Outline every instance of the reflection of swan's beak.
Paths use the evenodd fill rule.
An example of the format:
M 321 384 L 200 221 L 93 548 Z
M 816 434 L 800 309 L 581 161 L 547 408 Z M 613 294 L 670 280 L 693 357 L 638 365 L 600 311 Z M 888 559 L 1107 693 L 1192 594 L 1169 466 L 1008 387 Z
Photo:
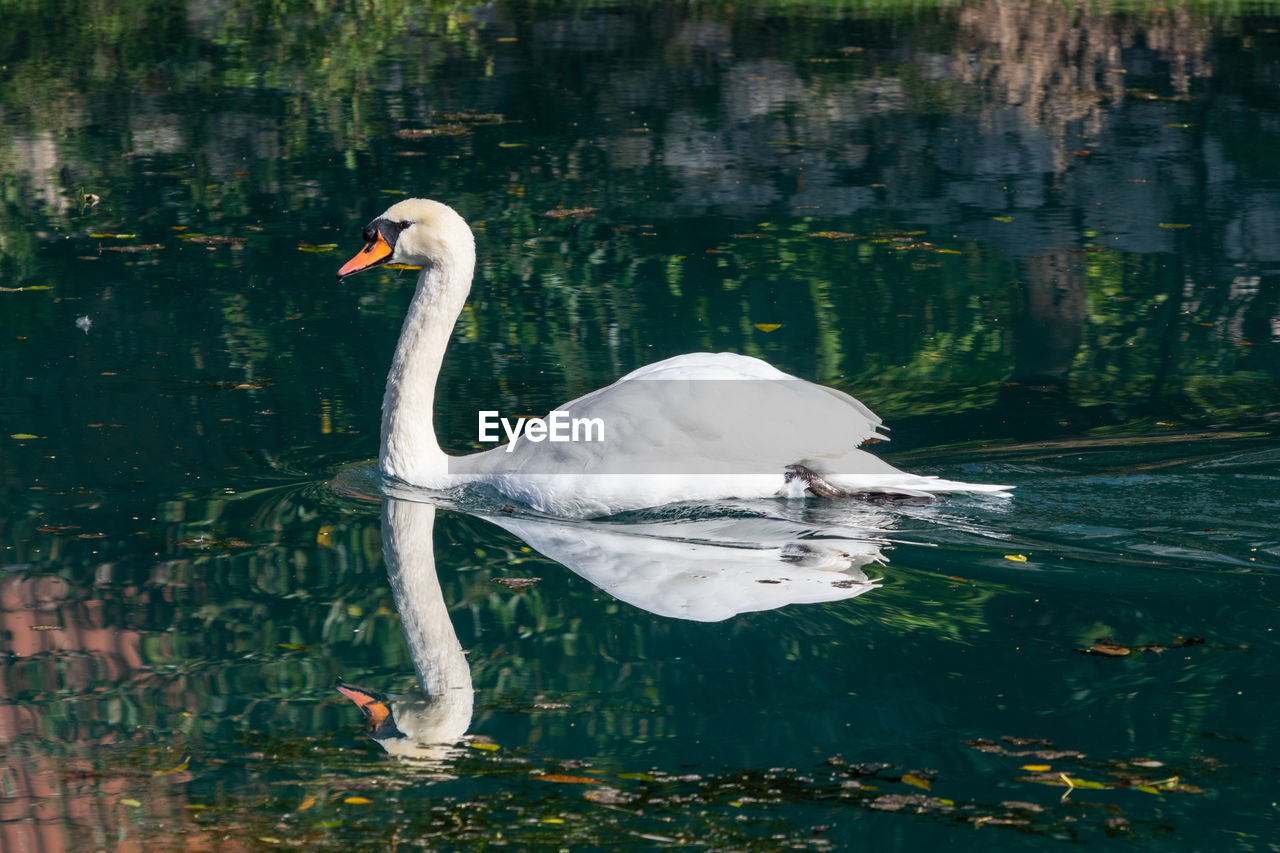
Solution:
M 341 694 L 355 703 L 361 710 L 365 717 L 371 736 L 379 740 L 392 737 L 405 737 L 396 725 L 390 705 L 390 700 L 383 694 L 348 684 L 339 679 L 336 688 Z

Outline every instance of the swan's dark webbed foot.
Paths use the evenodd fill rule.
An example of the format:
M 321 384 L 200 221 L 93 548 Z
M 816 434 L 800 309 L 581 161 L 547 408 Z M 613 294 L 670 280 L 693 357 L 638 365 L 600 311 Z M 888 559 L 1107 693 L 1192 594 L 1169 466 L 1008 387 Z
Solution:
M 937 496 L 926 494 L 909 494 L 886 492 L 877 492 L 865 490 L 850 491 L 831 484 L 814 471 L 802 465 L 795 464 L 786 467 L 785 482 L 790 483 L 798 479 L 805 484 L 808 491 L 819 497 L 834 499 L 854 499 L 876 504 L 903 505 L 931 504 L 942 501 Z

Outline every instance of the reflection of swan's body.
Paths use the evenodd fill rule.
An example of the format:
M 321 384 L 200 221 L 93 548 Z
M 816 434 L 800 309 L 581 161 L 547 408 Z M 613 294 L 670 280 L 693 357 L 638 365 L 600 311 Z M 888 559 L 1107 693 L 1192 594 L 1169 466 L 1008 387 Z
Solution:
M 881 420 L 848 394 L 793 378 L 760 360 L 727 353 L 682 355 L 640 368 L 611 385 L 559 407 L 569 417 L 603 423 L 603 441 L 535 442 L 521 436 L 513 445 L 463 457 L 449 457 L 439 448 L 433 426 L 434 394 L 446 346 L 469 291 L 475 264 L 474 237 L 464 220 L 450 208 L 433 200 L 409 199 L 394 205 L 365 228 L 366 247 L 338 271 L 339 278 L 388 262 L 423 266 L 389 372 L 383 407 L 380 465 L 385 474 L 414 485 L 441 488 L 459 483 L 484 483 L 541 511 L 562 516 L 590 516 L 681 501 L 796 496 L 809 492 L 829 496 L 856 496 L 869 491 L 914 495 L 945 491 L 1000 491 L 1003 487 L 966 484 L 903 473 L 857 446 L 876 435 Z
M 472 715 L 474 696 L 470 671 L 448 613 L 436 571 L 433 540 L 435 507 L 429 504 L 390 500 L 384 503 L 383 528 L 384 558 L 397 608 L 424 697 L 389 697 L 346 684 L 339 684 L 339 691 L 360 706 L 370 724 L 371 733 L 390 753 L 414 758 L 440 760 L 449 756 L 452 746 L 465 735 Z
M 502 514 L 482 517 L 516 535 L 540 553 L 564 565 L 619 600 L 661 616 L 698 621 L 719 621 L 740 613 L 772 609 L 791 604 L 838 601 L 879 587 L 860 567 L 881 560 L 878 542 L 854 538 L 817 538 L 811 528 L 778 519 L 730 518 L 623 523 L 562 521 Z M 391 754 L 437 763 L 451 758 L 470 723 L 475 698 L 468 664 L 452 625 L 437 575 L 434 548 L 435 506 L 429 503 L 389 498 L 384 501 L 382 528 L 384 559 L 422 694 L 414 696 L 389 696 L 339 681 L 337 689 L 359 706 L 368 721 L 370 734 Z M 857 531 L 841 531 L 840 536 L 853 537 Z
M 773 609 L 790 604 L 827 602 L 851 598 L 880 586 L 863 573 L 861 566 L 882 560 L 879 544 L 868 540 L 797 538 L 798 526 L 758 519 L 648 523 L 629 525 L 585 522 L 563 523 L 507 516 L 484 517 L 514 534 L 543 555 L 562 564 L 617 599 L 657 615 L 697 621 L 719 621 L 741 613 Z

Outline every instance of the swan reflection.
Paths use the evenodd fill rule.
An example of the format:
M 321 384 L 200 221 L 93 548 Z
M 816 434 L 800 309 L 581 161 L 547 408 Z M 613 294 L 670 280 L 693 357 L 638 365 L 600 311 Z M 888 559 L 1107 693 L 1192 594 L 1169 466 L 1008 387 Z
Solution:
M 839 538 L 821 538 L 809 526 L 780 519 L 740 518 L 654 520 L 628 523 L 555 520 L 501 513 L 472 513 L 515 535 L 540 554 L 564 566 L 617 599 L 660 616 L 706 622 L 721 621 L 741 613 L 773 609 L 791 604 L 830 602 L 856 597 L 880 585 L 863 570 L 868 564 L 882 562 L 881 541 L 857 538 L 850 530 Z M 371 734 L 390 754 L 436 762 L 447 761 L 467 732 L 473 711 L 474 691 L 466 658 L 452 624 L 437 575 L 434 545 L 435 504 L 389 497 L 384 499 L 382 517 L 383 552 L 396 608 L 399 612 L 422 694 L 410 696 L 390 696 L 340 681 L 336 689 L 362 709 Z

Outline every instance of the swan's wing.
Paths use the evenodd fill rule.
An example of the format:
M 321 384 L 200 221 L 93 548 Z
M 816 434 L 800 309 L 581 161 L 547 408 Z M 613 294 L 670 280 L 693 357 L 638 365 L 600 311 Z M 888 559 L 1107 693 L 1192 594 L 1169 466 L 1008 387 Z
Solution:
M 879 418 L 850 395 L 790 376 L 757 359 L 735 354 L 697 354 L 674 357 L 634 371 L 611 385 L 570 401 L 557 409 L 563 441 L 518 439 L 511 445 L 468 458 L 469 474 L 542 474 L 779 476 L 786 466 L 808 459 L 845 455 L 869 438 L 878 437 Z

